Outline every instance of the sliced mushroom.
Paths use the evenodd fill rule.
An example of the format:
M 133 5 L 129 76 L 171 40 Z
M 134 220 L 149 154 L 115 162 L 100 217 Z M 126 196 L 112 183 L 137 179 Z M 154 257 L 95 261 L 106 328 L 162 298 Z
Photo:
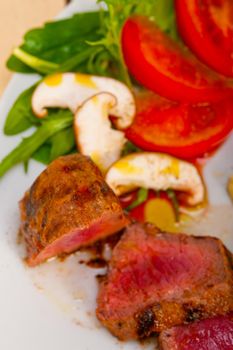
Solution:
M 120 158 L 121 152 L 126 140 L 123 132 L 118 130 L 111 129 L 111 123 L 109 119 L 109 113 L 118 103 L 116 97 L 109 93 L 100 93 L 85 101 L 81 107 L 79 107 L 75 115 L 74 126 L 76 138 L 76 142 L 81 153 L 85 155 L 89 155 L 99 168 L 104 172 L 117 160 Z
M 78 73 L 57 73 L 46 77 L 39 85 L 38 85 L 33 94 L 32 99 L 32 107 L 33 111 L 37 117 L 42 118 L 47 115 L 47 107 L 52 107 L 69 108 L 74 114 L 77 109 L 85 100 L 98 93 L 103 92 L 107 92 L 112 94 L 117 98 L 118 102 L 110 110 L 111 115 L 118 117 L 116 125 L 119 129 L 125 129 L 132 123 L 136 109 L 133 95 L 126 85 L 114 79 L 89 75 Z
M 196 205 L 204 200 L 205 190 L 202 180 L 195 166 L 189 163 L 164 154 L 143 152 L 139 153 L 131 154 L 119 160 L 111 166 L 106 175 L 106 180 L 109 185 L 118 196 L 140 187 L 142 187 L 157 190 L 163 190 L 172 189 L 185 192 L 187 193 L 187 203 L 190 205 Z

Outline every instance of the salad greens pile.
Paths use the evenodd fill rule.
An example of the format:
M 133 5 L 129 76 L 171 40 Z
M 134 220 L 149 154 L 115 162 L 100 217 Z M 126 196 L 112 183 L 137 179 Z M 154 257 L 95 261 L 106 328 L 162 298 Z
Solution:
M 99 2 L 99 11 L 79 13 L 67 19 L 47 23 L 41 28 L 33 29 L 26 33 L 22 44 L 14 50 L 7 62 L 7 67 L 13 71 L 23 73 L 37 73 L 43 76 L 57 72 L 66 72 L 71 71 L 113 77 L 122 81 L 131 86 L 131 79 L 123 58 L 121 47 L 121 30 L 124 22 L 131 14 L 142 14 L 150 17 L 159 27 L 173 38 L 177 38 L 173 4 L 173 0 L 146 0 L 142 2 L 135 0 L 107 0 Z M 7 117 L 4 128 L 5 135 L 16 135 L 34 126 L 34 132 L 28 137 L 23 139 L 21 143 L 0 162 L 0 178 L 7 171 L 16 164 L 23 162 L 26 169 L 29 159 L 33 158 L 43 163 L 47 164 L 57 157 L 75 151 L 75 143 L 72 125 L 73 117 L 70 111 L 58 109 L 50 109 L 48 116 L 44 119 L 39 119 L 34 116 L 31 106 L 31 97 L 37 84 L 25 91 L 20 95 L 12 107 Z M 132 144 L 128 143 L 124 151 L 126 155 L 132 148 Z

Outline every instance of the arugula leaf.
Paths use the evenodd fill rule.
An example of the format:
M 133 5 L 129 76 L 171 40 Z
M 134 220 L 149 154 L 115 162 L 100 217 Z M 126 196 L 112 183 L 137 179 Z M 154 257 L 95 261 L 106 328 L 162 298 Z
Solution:
M 61 72 L 74 71 L 82 72 L 88 74 L 92 74 L 112 76 L 114 75 L 114 72 L 111 72 L 111 68 L 108 61 L 111 61 L 111 57 L 109 56 L 108 52 L 104 51 L 102 47 L 96 46 L 94 47 L 90 47 L 77 54 L 66 61 L 62 64 L 60 66 L 58 70 Z
M 24 37 L 25 44 L 25 48 L 32 54 L 38 54 L 46 52 L 54 48 L 60 47 L 64 45 L 68 45 L 73 40 L 81 39 L 85 36 L 90 33 L 94 33 L 100 26 L 100 20 L 99 11 L 92 12 L 78 13 L 69 18 L 56 21 L 48 22 L 45 24 L 43 28 L 38 28 L 28 31 Z
M 44 27 L 31 30 L 24 35 L 24 43 L 20 47 L 15 49 L 13 53 L 7 62 L 8 69 L 28 73 L 32 72 L 34 70 L 42 74 L 49 74 L 59 70 L 61 64 L 63 64 L 74 56 L 82 53 L 91 47 L 86 42 L 100 39 L 100 35 L 98 31 L 100 27 L 100 17 L 99 12 L 88 12 L 84 13 L 79 13 L 68 19 L 46 23 Z
M 42 163 L 43 164 L 48 165 L 50 163 L 51 145 L 49 143 L 45 143 L 34 152 L 31 157 L 35 160 Z
M 21 93 L 13 105 L 8 114 L 4 126 L 4 133 L 7 135 L 15 135 L 28 129 L 33 125 L 37 125 L 40 123 L 38 118 L 34 116 L 31 106 L 31 100 L 33 92 L 37 84 L 33 85 L 33 86 Z
M 73 150 L 75 146 L 75 141 L 73 127 L 69 127 L 69 128 L 63 130 L 58 133 L 55 134 L 51 139 L 51 144 L 50 161 L 54 160 L 55 159 L 60 156 L 67 154 Z
M 138 191 L 136 200 L 131 203 L 126 209 L 128 211 L 132 210 L 133 209 L 141 204 L 147 200 L 148 196 L 149 190 L 144 188 L 140 188 Z
M 56 134 L 51 137 L 40 147 L 33 153 L 32 158 L 46 165 L 58 157 L 70 153 L 74 150 L 77 152 L 75 145 L 75 143 L 73 127 L 69 127 L 56 133 Z
M 126 144 L 125 144 L 121 155 L 122 157 L 132 153 L 134 153 L 142 151 L 142 150 L 132 143 L 133 142 L 127 141 Z
M 21 73 L 35 73 L 36 71 L 24 63 L 19 59 L 12 54 L 8 59 L 6 63 L 6 65 L 9 70 Z
M 52 136 L 58 132 L 72 125 L 73 121 L 73 117 L 70 111 L 66 110 L 61 110 L 53 117 L 51 116 L 47 119 L 43 121 L 42 125 L 38 127 L 38 128 L 32 135 L 28 137 L 23 139 L 21 143 L 12 151 L 0 162 L 0 177 L 2 177 L 10 168 L 19 163 L 27 161 L 36 151 L 41 146 Z

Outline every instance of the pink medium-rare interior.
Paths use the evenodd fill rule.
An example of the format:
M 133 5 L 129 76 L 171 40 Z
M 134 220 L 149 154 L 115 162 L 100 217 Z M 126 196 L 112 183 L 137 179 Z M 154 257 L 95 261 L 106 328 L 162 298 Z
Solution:
M 139 234 L 134 240 L 121 243 L 121 252 L 119 255 L 115 249 L 115 261 L 113 263 L 109 281 L 104 290 L 104 299 L 108 306 L 109 311 L 116 309 L 124 313 L 135 308 L 135 303 L 143 304 L 145 299 L 147 304 L 154 303 L 156 299 L 160 300 L 165 299 L 168 301 L 180 298 L 186 293 L 188 295 L 191 289 L 200 287 L 200 289 L 208 277 L 208 284 L 216 284 L 221 283 L 224 272 L 224 267 L 222 263 L 216 262 L 219 258 L 217 246 L 213 246 L 213 240 L 205 241 L 203 245 L 201 240 L 189 240 L 188 244 L 184 241 L 165 239 L 156 239 L 155 245 L 155 237 L 149 237 L 145 240 L 141 239 Z M 158 236 L 166 237 L 166 233 Z M 117 268 L 114 269 L 115 262 Z
M 119 231 L 127 225 L 128 221 L 124 216 L 118 213 L 116 214 L 110 214 L 106 213 L 99 220 L 95 222 L 89 227 L 81 229 L 77 229 L 64 235 L 56 240 L 46 247 L 35 257 L 30 257 L 27 261 L 29 266 L 33 267 L 54 256 L 57 256 L 63 253 L 70 253 L 75 251 L 82 246 L 86 246 L 95 242 L 114 233 Z

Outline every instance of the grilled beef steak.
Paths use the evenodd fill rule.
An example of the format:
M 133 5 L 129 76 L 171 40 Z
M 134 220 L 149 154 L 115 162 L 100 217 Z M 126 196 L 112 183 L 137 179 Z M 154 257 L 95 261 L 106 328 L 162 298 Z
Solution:
M 99 170 L 89 158 L 78 154 L 61 157 L 51 163 L 48 167 L 37 179 L 21 201 L 20 205 L 22 225 L 21 230 L 26 242 L 28 258 L 27 259 L 29 265 L 34 266 L 51 257 L 64 253 L 68 253 L 76 250 L 82 246 L 90 245 L 94 242 L 120 230 L 129 222 L 124 215 L 118 199 L 105 182 Z
M 233 350 L 233 313 L 226 316 L 219 316 L 209 319 L 204 320 L 188 325 L 184 326 L 180 326 L 174 327 L 168 330 L 161 333 L 159 338 L 161 350 Z
M 123 340 L 135 338 L 143 338 L 154 332 L 158 332 L 176 325 L 184 324 L 216 315 L 221 315 L 233 310 L 233 295 L 232 272 L 225 247 L 218 239 L 207 237 L 197 237 L 178 234 L 161 233 L 151 224 L 133 224 L 127 228 L 121 239 L 114 249 L 107 277 L 101 282 L 97 303 L 97 317 L 114 335 Z

